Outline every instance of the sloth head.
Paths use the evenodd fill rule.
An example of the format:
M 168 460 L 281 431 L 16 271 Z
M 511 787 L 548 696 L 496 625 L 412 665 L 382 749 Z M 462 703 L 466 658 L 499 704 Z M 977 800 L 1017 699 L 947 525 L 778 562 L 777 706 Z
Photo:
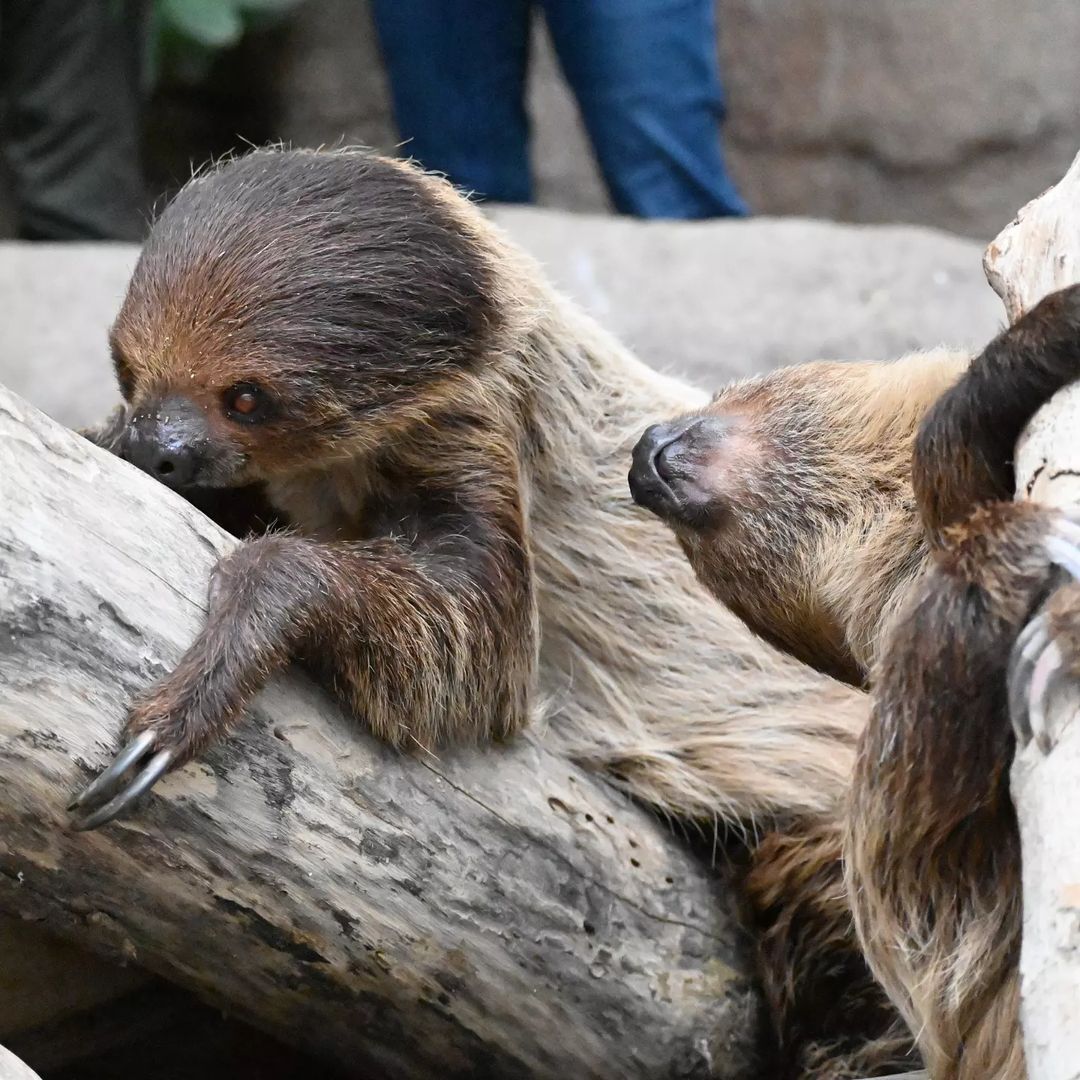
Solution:
M 956 359 L 909 357 L 902 365 L 818 362 L 790 367 L 724 388 L 704 410 L 655 424 L 644 433 L 634 449 L 629 481 L 634 500 L 669 523 L 703 584 L 764 638 L 822 671 L 856 684 L 863 680 L 869 640 L 859 621 L 866 610 L 881 610 L 892 581 L 918 563 L 923 541 L 911 489 L 911 444 L 919 419 L 940 388 L 956 376 Z
M 365 151 L 258 151 L 217 166 L 189 182 L 158 218 L 144 247 L 110 336 L 113 361 L 129 414 L 120 452 L 173 488 L 230 486 L 266 480 L 361 445 L 376 446 L 432 393 L 449 392 L 455 377 L 481 367 L 500 324 L 491 264 L 469 223 L 468 210 L 448 185 L 409 166 Z

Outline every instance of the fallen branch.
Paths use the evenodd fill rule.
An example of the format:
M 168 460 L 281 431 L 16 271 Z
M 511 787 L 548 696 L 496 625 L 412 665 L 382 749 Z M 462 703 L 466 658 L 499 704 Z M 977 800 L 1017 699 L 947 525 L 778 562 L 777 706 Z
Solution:
M 233 740 L 163 782 L 136 816 L 94 833 L 72 833 L 63 809 L 66 797 L 112 756 L 127 700 L 176 661 L 203 618 L 207 573 L 235 541 L 166 489 L 58 426 L 10 393 L 0 393 L 0 910 L 35 920 L 82 945 L 136 962 L 357 1075 L 613 1078 L 678 1075 L 746 1076 L 756 1034 L 745 947 L 723 882 L 650 816 L 528 736 L 507 748 L 405 760 L 367 737 L 318 690 L 296 674 L 273 682 Z
M 37 1074 L 2 1046 L 0 1046 L 0 1080 L 40 1080 Z
M 1024 913 L 1022 956 L 1022 1016 L 1029 1080 L 1077 1080 L 1080 1076 L 1080 856 L 1076 836 L 1080 821 L 1076 797 L 1080 766 L 1080 724 L 1071 723 L 1080 707 L 1080 688 L 1067 686 L 1052 702 L 1048 719 L 1053 749 L 1046 755 L 1034 741 L 1018 750 L 1012 774 L 1012 791 L 1020 823 L 1023 855 Z M 1010 319 L 1015 320 L 1049 292 L 1080 281 L 1080 155 L 1061 182 L 1028 205 L 989 247 L 985 260 L 988 279 L 1004 301 Z M 1080 386 L 1079 382 L 1059 392 L 1035 417 L 1016 448 L 1017 495 L 1059 507 L 1080 505 Z
M 1024 206 L 1013 221 L 991 242 L 984 255 L 984 268 L 988 281 L 1004 303 L 1009 321 L 1014 322 L 1046 295 L 1080 280 L 1080 211 L 1077 200 L 1080 190 L 1080 153 L 1060 182 Z

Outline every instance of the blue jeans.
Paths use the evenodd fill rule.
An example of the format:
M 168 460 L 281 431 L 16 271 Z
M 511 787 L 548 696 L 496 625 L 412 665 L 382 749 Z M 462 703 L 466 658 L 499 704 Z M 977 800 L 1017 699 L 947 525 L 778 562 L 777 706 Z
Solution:
M 575 95 L 613 203 L 619 212 L 649 218 L 701 218 L 745 215 L 746 207 L 725 170 L 720 135 L 723 106 L 716 41 L 715 0 L 540 0 L 562 69 Z M 373 10 L 389 75 L 397 124 L 408 153 L 430 169 L 445 173 L 454 183 L 487 198 L 507 202 L 533 201 L 527 146 L 529 129 L 524 100 L 532 0 L 373 0 Z

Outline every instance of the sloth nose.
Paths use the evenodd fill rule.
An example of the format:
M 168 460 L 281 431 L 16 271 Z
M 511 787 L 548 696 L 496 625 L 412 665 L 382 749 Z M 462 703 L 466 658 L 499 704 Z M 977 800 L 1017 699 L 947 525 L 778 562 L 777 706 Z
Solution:
M 689 424 L 685 420 L 674 424 L 654 424 L 644 432 L 633 453 L 634 464 L 641 471 L 651 471 L 663 477 L 667 471 L 672 448 L 679 439 Z
M 198 458 L 191 446 L 174 441 L 160 443 L 155 440 L 137 437 L 129 441 L 126 456 L 130 462 L 168 486 L 174 488 L 181 488 L 190 484 L 197 470 Z
M 645 431 L 635 447 L 628 479 L 632 497 L 636 503 L 661 515 L 671 515 L 681 506 L 681 482 L 692 479 L 702 454 L 725 436 L 729 427 L 723 419 L 707 416 L 683 418 L 670 423 L 652 425 Z
M 127 430 L 122 452 L 126 459 L 170 488 L 181 489 L 189 486 L 195 481 L 204 462 L 204 450 L 208 435 L 205 418 L 200 409 L 187 401 L 173 398 L 165 401 L 152 412 L 148 410 L 134 416 Z
M 683 419 L 672 423 L 651 425 L 641 436 L 632 453 L 632 463 L 628 478 L 631 495 L 637 504 L 658 513 L 671 509 L 676 501 L 668 483 L 671 478 L 671 457 L 678 451 L 672 449 L 687 429 L 694 423 L 695 419 Z

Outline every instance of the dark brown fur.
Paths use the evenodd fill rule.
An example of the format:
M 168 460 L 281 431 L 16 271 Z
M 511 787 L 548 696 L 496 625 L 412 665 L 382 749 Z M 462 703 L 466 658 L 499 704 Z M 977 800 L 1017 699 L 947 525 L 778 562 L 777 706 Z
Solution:
M 1017 635 L 1048 590 L 1053 574 L 1043 542 L 1059 518 L 1041 507 L 1013 503 L 1012 450 L 1027 420 L 1056 390 L 1080 376 L 1080 287 L 1052 295 L 999 337 L 960 375 L 955 357 L 927 366 L 925 356 L 888 366 L 793 369 L 722 393 L 704 415 L 726 418 L 733 412 L 749 457 L 733 455 L 709 425 L 688 429 L 657 466 L 671 491 L 655 490 L 640 452 L 638 487 L 672 523 L 703 582 L 765 636 L 821 670 L 872 685 L 874 713 L 860 744 L 846 827 L 848 886 L 862 945 L 876 974 L 912 1028 L 934 1080 L 1020 1080 L 1024 1073 L 1018 1024 L 1019 844 L 1007 780 L 1015 743 L 1006 708 L 1006 664 Z M 778 922 L 774 962 L 809 980 L 791 998 L 817 993 L 814 969 L 801 955 L 802 941 Z M 825 841 L 804 874 L 825 881 L 840 859 L 840 844 Z M 1075 637 L 1075 606 L 1055 601 L 1052 627 L 1067 645 Z M 843 936 L 820 935 L 820 947 L 833 955 L 844 952 Z M 812 888 L 804 906 L 820 926 L 820 900 Z
M 252 524 L 256 535 L 216 568 L 206 626 L 173 672 L 135 701 L 127 724 L 185 760 L 228 732 L 260 685 L 291 659 L 305 659 L 374 732 L 402 747 L 419 749 L 509 735 L 544 701 L 552 701 L 548 742 L 665 814 L 751 835 L 780 828 L 793 839 L 835 819 L 867 708 L 863 697 L 762 646 L 697 583 L 666 529 L 627 504 L 621 464 L 635 432 L 656 409 L 689 408 L 703 399 L 697 391 L 650 371 L 547 285 L 538 271 L 442 181 L 364 152 L 262 152 L 224 165 L 189 184 L 154 227 L 113 331 L 114 358 L 127 405 L 98 439 L 177 487 L 241 534 Z M 819 1059 L 838 1038 L 833 1008 L 807 1037 Z M 261 387 L 260 408 L 250 415 L 231 406 L 238 388 Z M 830 896 L 828 907 L 845 926 L 849 913 Z M 784 1044 L 790 1061 L 810 1060 L 800 1047 Z M 290 528 L 261 534 L 273 519 Z
M 198 435 L 174 424 L 168 436 L 197 438 L 201 466 L 191 499 L 238 532 L 286 520 L 302 529 L 253 539 L 217 567 L 206 627 L 172 675 L 133 704 L 129 731 L 154 730 L 182 763 L 227 730 L 271 673 L 296 656 L 306 657 L 380 736 L 398 745 L 428 748 L 452 741 L 508 736 L 525 722 L 535 663 L 534 604 L 518 482 L 516 448 L 465 383 L 497 343 L 501 322 L 490 265 L 453 220 L 450 206 L 428 196 L 418 174 L 373 156 L 255 153 L 192 181 L 164 212 L 149 236 L 111 335 L 112 352 L 128 409 L 98 440 L 124 454 L 132 431 L 160 439 L 161 414 L 196 406 Z M 251 383 L 266 391 L 270 407 L 258 423 L 236 422 L 221 405 L 231 388 Z

